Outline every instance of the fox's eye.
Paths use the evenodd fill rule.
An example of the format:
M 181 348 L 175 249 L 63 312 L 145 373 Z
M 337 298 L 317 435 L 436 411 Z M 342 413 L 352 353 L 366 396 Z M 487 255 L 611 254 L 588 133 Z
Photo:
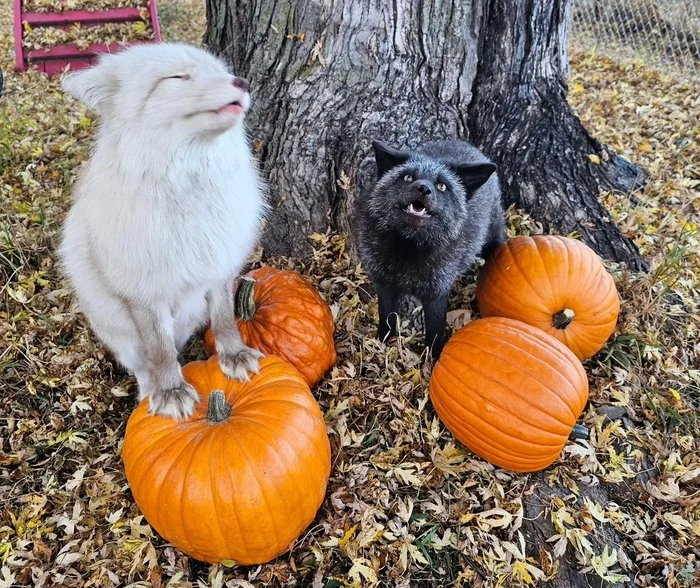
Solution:
M 191 78 L 191 76 L 187 74 L 181 74 L 179 75 L 169 76 L 169 79 L 173 79 L 190 80 Z
M 405 182 L 412 182 L 414 178 L 413 177 L 412 175 L 408 174 L 406 174 L 403 178 Z
M 440 182 L 436 184 L 436 187 L 438 191 L 444 192 L 447 190 L 447 186 L 444 183 Z

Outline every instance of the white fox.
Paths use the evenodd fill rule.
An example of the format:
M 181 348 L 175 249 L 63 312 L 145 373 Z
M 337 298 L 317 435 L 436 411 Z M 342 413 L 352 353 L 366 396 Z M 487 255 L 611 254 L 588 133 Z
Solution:
M 76 181 L 73 204 L 65 223 L 59 255 L 80 307 L 96 335 L 137 379 L 140 399 L 149 396 L 150 411 L 175 418 L 189 417 L 198 398 L 194 389 L 184 382 L 177 354 L 196 330 L 211 320 L 220 366 L 228 378 L 248 379 L 248 372 L 257 372 L 260 352 L 243 344 L 235 323 L 232 295 L 234 283 L 256 243 L 266 209 L 264 190 L 246 137 L 242 120 L 250 104 L 247 80 L 232 75 L 221 61 L 204 50 L 185 45 L 161 43 L 135 46 L 115 54 L 103 56 L 95 67 L 68 74 L 63 81 L 64 90 L 96 112 L 100 121 L 93 153 Z

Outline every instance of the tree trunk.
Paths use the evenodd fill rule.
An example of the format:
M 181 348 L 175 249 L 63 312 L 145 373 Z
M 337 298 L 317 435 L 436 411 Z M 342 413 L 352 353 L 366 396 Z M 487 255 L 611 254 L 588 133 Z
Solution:
M 598 142 L 585 130 L 567 102 L 568 60 L 567 56 L 568 2 L 493 0 L 487 3 L 479 28 L 479 65 L 473 89 L 474 97 L 469 108 L 469 128 L 472 141 L 498 163 L 506 204 L 515 204 L 529 213 L 547 229 L 553 228 L 562 233 L 578 232 L 584 241 L 605 258 L 627 262 L 636 270 L 649 269 L 632 241 L 621 233 L 598 198 L 599 188 L 626 193 L 644 184 L 646 173 Z
M 310 232 L 332 229 L 348 232 L 348 211 L 358 186 L 371 174 L 370 141 L 375 138 L 410 146 L 435 138 L 456 137 L 471 139 L 499 164 L 506 204 L 515 203 L 545 225 L 566 233 L 576 231 L 605 258 L 629 262 L 633 268 L 646 268 L 634 244 L 617 229 L 597 197 L 599 185 L 627 192 L 643 179 L 643 172 L 613 153 L 588 135 L 566 103 L 566 0 L 474 0 L 470 2 L 353 0 L 290 2 L 283 0 L 207 0 L 209 47 L 230 59 L 237 74 L 250 78 L 255 102 L 248 124 L 271 188 L 274 211 L 262 242 L 267 252 L 299 255 L 308 252 Z M 593 164 L 588 155 L 601 156 L 601 165 Z

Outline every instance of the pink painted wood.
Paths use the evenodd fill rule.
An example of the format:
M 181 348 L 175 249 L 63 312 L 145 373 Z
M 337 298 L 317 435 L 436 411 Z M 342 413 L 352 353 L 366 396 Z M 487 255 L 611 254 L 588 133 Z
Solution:
M 159 23 L 158 12 L 156 2 L 156 0 L 149 0 L 149 8 L 151 19 L 152 26 L 154 31 L 154 40 L 158 43 L 161 39 L 160 28 Z
M 86 24 L 91 23 L 124 22 L 141 20 L 141 16 L 139 10 L 135 8 L 121 8 L 96 12 L 92 11 L 66 11 L 58 13 L 43 12 L 45 13 L 24 12 L 22 16 L 22 20 L 27 22 L 31 25 L 42 26 L 70 25 L 76 23 Z
M 24 22 L 36 27 L 51 26 L 62 28 L 78 23 L 89 26 L 111 22 L 124 22 L 142 20 L 139 10 L 135 8 L 123 8 L 101 11 L 67 11 L 55 13 L 22 12 L 22 0 L 14 0 L 14 28 L 16 65 L 17 71 L 25 71 L 30 63 L 49 75 L 55 75 L 69 66 L 71 70 L 81 69 L 94 63 L 100 53 L 114 53 L 130 45 L 147 43 L 152 41 L 131 41 L 125 45 L 117 43 L 105 44 L 94 44 L 83 50 L 74 45 L 61 45 L 39 50 L 25 50 L 22 43 Z M 149 0 L 149 11 L 155 43 L 161 40 L 156 0 Z
M 25 67 L 23 53 L 22 32 L 23 34 L 22 13 L 22 0 L 13 0 L 14 14 L 14 34 L 16 63 L 16 68 L 20 71 L 24 71 Z

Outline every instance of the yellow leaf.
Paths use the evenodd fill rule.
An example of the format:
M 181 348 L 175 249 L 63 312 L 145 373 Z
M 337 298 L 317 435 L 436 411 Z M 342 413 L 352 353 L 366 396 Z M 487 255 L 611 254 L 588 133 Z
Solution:
M 591 162 L 595 164 L 599 164 L 602 162 L 601 161 L 600 157 L 594 154 L 589 154 L 589 156 L 588 156 Z
M 344 548 L 347 543 L 348 543 L 355 533 L 358 525 L 354 525 L 349 529 L 345 533 L 342 539 L 340 539 L 338 543 L 339 547 Z

